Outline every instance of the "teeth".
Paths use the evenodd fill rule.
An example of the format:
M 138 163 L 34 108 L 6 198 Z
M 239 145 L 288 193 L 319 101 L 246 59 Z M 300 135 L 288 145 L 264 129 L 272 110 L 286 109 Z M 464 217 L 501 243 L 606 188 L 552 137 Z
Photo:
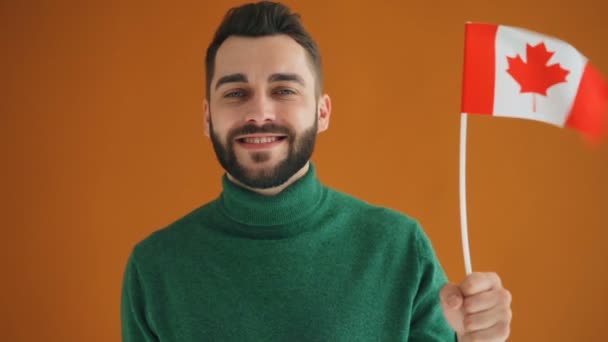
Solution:
M 258 144 L 269 143 L 273 142 L 277 140 L 277 137 L 254 137 L 250 138 L 244 138 L 244 142 L 246 143 L 253 144 Z

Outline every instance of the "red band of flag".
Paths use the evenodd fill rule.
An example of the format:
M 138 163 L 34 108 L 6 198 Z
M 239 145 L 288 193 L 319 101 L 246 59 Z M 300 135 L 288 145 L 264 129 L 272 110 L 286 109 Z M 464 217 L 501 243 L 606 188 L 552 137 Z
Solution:
M 494 96 L 495 54 L 495 43 L 498 26 L 489 24 L 475 24 L 473 25 L 466 25 L 465 40 L 464 65 L 462 105 L 461 111 L 465 113 L 487 114 L 491 115 L 493 111 Z

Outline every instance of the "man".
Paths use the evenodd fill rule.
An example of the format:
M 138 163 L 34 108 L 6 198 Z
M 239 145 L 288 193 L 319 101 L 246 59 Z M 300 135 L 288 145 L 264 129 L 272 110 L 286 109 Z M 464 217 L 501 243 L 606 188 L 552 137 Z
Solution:
M 320 55 L 316 44 L 303 28 L 297 15 L 281 4 L 262 2 L 232 9 L 226 15 L 207 51 L 207 94 L 204 104 L 206 134 L 210 137 L 219 161 L 226 171 L 221 196 L 145 239 L 135 247 L 127 264 L 122 299 L 123 341 L 454 341 L 457 335 L 459 341 L 503 341 L 508 337 L 511 315 L 509 294 L 495 274 L 472 274 L 459 284 L 449 284 L 427 238 L 416 221 L 392 210 L 371 205 L 320 184 L 310 160 L 317 134 L 328 129 L 331 110 L 330 97 L 323 93 Z

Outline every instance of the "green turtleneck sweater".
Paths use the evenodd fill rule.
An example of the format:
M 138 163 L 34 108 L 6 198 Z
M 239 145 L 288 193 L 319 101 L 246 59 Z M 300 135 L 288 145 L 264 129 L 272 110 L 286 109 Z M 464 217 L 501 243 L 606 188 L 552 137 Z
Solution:
M 278 195 L 264 196 L 244 189 L 223 178 L 223 192 L 217 199 L 201 207 L 167 227 L 154 233 L 134 247 L 126 268 L 122 297 L 122 334 L 124 342 L 255 341 L 329 341 L 333 342 L 374 341 L 455 341 L 455 335 L 444 319 L 440 306 L 438 293 L 446 278 L 427 238 L 416 221 L 389 209 L 374 206 L 319 184 L 312 163 L 308 173 Z

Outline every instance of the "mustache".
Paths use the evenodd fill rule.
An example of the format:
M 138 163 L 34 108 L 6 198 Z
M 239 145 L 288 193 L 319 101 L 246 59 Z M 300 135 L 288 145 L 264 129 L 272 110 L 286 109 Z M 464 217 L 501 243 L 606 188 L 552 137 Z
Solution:
M 261 126 L 256 125 L 252 124 L 248 124 L 241 127 L 238 127 L 231 130 L 228 135 L 229 141 L 233 141 L 236 136 L 243 135 L 260 133 L 264 133 L 283 134 L 289 137 L 293 137 L 293 132 L 290 128 L 272 123 L 268 123 Z

